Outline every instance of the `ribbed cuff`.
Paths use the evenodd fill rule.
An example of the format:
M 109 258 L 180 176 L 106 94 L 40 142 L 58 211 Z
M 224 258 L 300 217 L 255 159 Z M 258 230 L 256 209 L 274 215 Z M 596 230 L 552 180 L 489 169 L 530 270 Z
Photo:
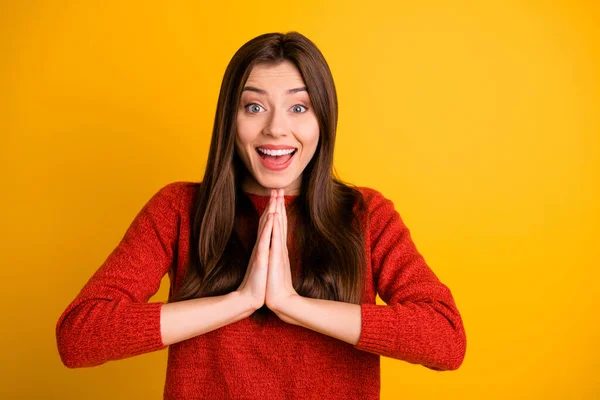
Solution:
M 121 344 L 117 358 L 125 358 L 166 348 L 162 341 L 160 321 L 162 302 L 155 302 L 151 303 L 130 303 L 122 310 L 123 316 L 121 329 L 115 329 L 122 336 L 118 339 L 117 343 Z
M 385 305 L 381 305 L 365 303 L 361 305 L 361 332 L 358 343 L 354 347 L 360 350 L 366 351 L 381 355 L 386 355 L 390 353 L 390 350 L 395 348 L 398 333 L 395 329 L 397 317 L 393 308 Z

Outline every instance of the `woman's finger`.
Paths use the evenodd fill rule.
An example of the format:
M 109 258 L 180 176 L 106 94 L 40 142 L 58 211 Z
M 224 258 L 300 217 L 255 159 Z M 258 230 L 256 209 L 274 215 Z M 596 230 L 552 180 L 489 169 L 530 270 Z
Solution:
M 277 196 L 277 191 L 275 190 L 273 190 L 273 194 L 274 193 L 272 198 L 273 200 L 273 202 L 269 204 L 269 212 L 273 213 L 276 212 L 276 208 L 277 202 L 276 204 Z
M 282 189 L 282 194 L 280 198 L 280 201 L 278 213 L 279 229 L 278 236 L 280 237 L 281 243 L 281 248 L 285 248 L 285 239 L 283 227 L 284 227 L 284 222 L 283 222 L 285 206 L 285 200 L 283 196 L 283 191 Z
M 278 212 L 280 216 L 279 220 L 280 222 L 280 234 L 282 242 L 282 248 L 286 248 L 287 244 L 287 231 L 286 227 L 287 223 L 286 218 L 286 210 L 285 203 L 284 190 L 280 189 L 279 193 L 281 201 L 279 204 L 278 202 L 279 208 Z
M 288 221 L 287 216 L 287 212 L 286 207 L 284 202 L 282 209 L 282 219 L 283 223 L 282 228 L 282 235 L 284 239 L 284 245 L 286 249 L 287 247 L 287 238 L 288 240 L 287 231 L 288 233 L 287 227 Z
M 265 227 L 259 239 L 258 248 L 256 256 L 258 262 L 265 263 L 269 260 L 268 256 L 270 252 L 269 247 L 271 242 L 273 223 L 274 218 L 272 214 L 269 213 Z
M 280 230 L 279 215 L 275 214 L 273 221 L 273 231 L 271 237 L 271 248 L 269 252 L 269 264 L 270 266 L 274 265 L 280 258 L 280 249 L 281 251 L 280 242 Z
M 271 191 L 271 196 L 269 200 L 269 203 L 265 209 L 259 221 L 258 234 L 259 237 L 261 233 L 264 228 L 269 212 L 274 212 L 270 209 L 272 208 L 272 203 L 275 201 L 274 190 Z

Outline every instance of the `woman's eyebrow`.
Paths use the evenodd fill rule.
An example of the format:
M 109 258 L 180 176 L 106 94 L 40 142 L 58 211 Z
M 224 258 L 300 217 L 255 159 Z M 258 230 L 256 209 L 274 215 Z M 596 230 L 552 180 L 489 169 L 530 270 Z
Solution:
M 245 86 L 242 91 L 250 91 L 255 92 L 261 94 L 267 94 L 267 92 L 263 90 L 256 87 L 250 86 Z M 303 91 L 307 91 L 307 87 L 300 87 L 296 88 L 290 89 L 286 91 L 286 94 L 292 94 L 297 93 Z

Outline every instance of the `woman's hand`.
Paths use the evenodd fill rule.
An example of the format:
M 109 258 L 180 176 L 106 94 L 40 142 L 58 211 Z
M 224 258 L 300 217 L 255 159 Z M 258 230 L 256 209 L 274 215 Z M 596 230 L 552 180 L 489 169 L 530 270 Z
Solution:
M 272 232 L 271 243 L 271 247 L 269 251 L 267 281 L 265 302 L 269 308 L 273 311 L 285 322 L 292 322 L 286 321 L 285 316 L 278 313 L 278 309 L 292 296 L 298 295 L 293 286 L 287 243 L 287 217 L 284 198 L 284 190 L 279 188 L 278 193 Z
M 245 276 L 240 286 L 236 291 L 249 298 L 255 310 L 261 308 L 265 303 L 267 276 L 269 257 L 269 247 L 272 235 L 274 217 L 272 214 L 276 209 L 276 191 L 272 190 L 269 204 L 265 209 L 259 221 L 257 240 L 253 249 Z

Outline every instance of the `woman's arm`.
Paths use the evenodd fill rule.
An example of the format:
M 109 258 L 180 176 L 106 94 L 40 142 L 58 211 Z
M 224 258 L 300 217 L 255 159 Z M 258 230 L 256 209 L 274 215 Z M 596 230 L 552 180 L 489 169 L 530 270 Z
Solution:
M 205 332 L 243 317 L 249 311 L 237 295 L 228 295 L 170 304 L 147 301 L 158 291 L 162 279 L 173 265 L 177 244 L 181 209 L 180 204 L 187 188 L 185 182 L 174 182 L 163 187 L 148 201 L 134 219 L 121 241 L 58 319 L 56 330 L 57 347 L 62 361 L 67 367 L 74 368 L 97 366 L 111 360 L 116 360 L 163 349 L 169 344 L 191 337 L 197 332 Z M 196 322 L 190 321 L 198 317 Z
M 361 330 L 361 309 L 360 305 L 343 302 L 310 298 L 297 295 L 293 295 L 288 298 L 286 302 L 280 307 L 273 311 L 285 322 L 301 326 L 338 339 L 353 345 L 357 345 Z
M 466 349 L 466 336 L 462 321 L 450 290 L 440 281 L 429 267 L 411 239 L 410 233 L 390 200 L 370 188 L 365 195 L 369 208 L 368 234 L 370 242 L 372 275 L 377 292 L 387 305 L 364 303 L 360 305 L 292 296 L 279 306 L 277 311 L 284 321 L 300 325 L 353 344 L 357 349 L 425 366 L 434 370 L 455 370 L 462 364 Z
M 375 190 L 369 189 L 367 195 L 369 199 L 369 228 L 373 279 L 377 292 L 386 305 L 363 303 L 361 307 L 361 318 L 362 324 L 361 335 L 356 348 L 378 354 L 403 360 L 435 370 L 457 370 L 464 360 L 466 349 L 466 336 L 463 322 L 450 289 L 440 281 L 418 250 L 407 227 L 391 201 Z
M 172 303 L 163 304 L 161 311 L 161 333 L 163 344 L 167 346 L 208 332 L 238 321 L 251 315 L 255 310 L 251 302 L 238 292 L 234 291 L 225 295 L 200 298 Z

